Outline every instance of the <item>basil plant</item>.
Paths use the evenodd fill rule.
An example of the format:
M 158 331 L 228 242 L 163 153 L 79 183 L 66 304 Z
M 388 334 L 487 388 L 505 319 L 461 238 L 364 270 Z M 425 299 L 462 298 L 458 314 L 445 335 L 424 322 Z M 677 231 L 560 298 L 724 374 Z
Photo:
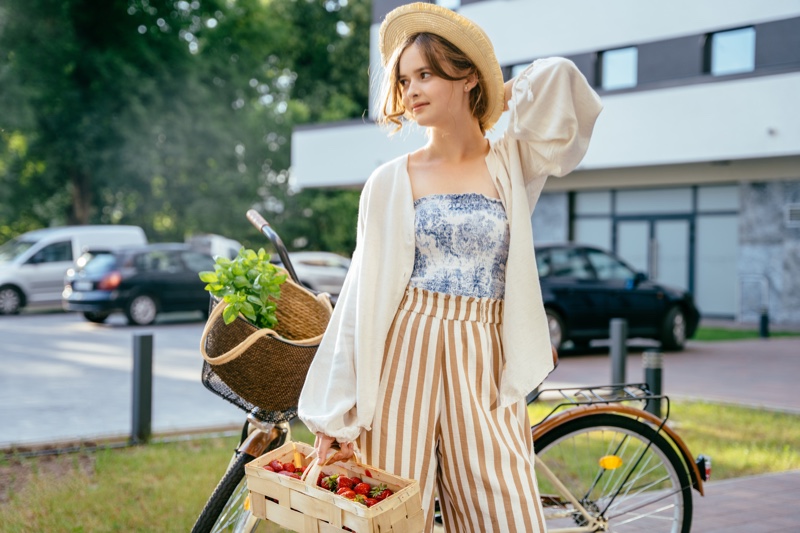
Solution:
M 209 271 L 200 272 L 199 276 L 202 281 L 207 283 L 205 290 L 224 301 L 227 305 L 223 312 L 223 319 L 226 324 L 233 322 L 240 313 L 258 328 L 273 328 L 277 323 L 276 310 L 281 288 L 287 277 L 284 271 L 269 262 L 270 256 L 262 247 L 258 252 L 242 247 L 235 258 L 231 259 L 220 257 L 216 258 L 213 272 Z

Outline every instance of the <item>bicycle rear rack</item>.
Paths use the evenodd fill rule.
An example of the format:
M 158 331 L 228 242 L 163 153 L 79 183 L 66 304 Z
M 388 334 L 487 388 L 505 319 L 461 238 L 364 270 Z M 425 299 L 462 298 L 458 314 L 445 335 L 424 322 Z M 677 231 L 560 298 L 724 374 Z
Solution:
M 662 417 L 662 424 L 669 418 L 670 406 L 669 398 L 664 395 L 653 394 L 649 389 L 646 383 L 630 383 L 626 384 L 602 385 L 586 387 L 537 389 L 527 403 L 530 405 L 540 401 L 549 405 L 554 402 L 555 406 L 540 420 L 533 425 L 534 427 L 540 424 L 558 412 L 574 407 L 589 405 L 624 403 L 634 404 L 643 410 L 650 401 L 662 401 L 665 414 Z

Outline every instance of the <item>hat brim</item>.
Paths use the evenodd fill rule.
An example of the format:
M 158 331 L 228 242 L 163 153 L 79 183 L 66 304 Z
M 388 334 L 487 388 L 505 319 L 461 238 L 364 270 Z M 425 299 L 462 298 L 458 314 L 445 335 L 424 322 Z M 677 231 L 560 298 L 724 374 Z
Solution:
M 386 15 L 379 32 L 379 43 L 382 62 L 384 68 L 397 48 L 411 36 L 420 33 L 431 33 L 446 39 L 469 57 L 476 66 L 485 82 L 488 105 L 483 117 L 479 117 L 485 130 L 491 129 L 501 116 L 504 108 L 504 83 L 501 69 L 492 44 L 485 32 L 473 22 L 459 14 L 438 5 L 418 2 L 398 7 Z

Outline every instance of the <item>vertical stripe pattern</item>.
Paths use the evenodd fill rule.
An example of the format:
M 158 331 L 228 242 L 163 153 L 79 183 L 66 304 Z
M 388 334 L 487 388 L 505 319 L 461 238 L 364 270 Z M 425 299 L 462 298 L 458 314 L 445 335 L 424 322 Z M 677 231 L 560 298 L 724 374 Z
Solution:
M 504 410 L 497 407 L 499 377 L 503 364 L 501 334 L 502 300 L 457 296 L 431 292 L 409 287 L 397 312 L 386 341 L 376 414 L 371 431 L 362 433 L 359 445 L 368 463 L 420 482 L 427 532 L 433 529 L 434 495 L 438 493 L 446 529 L 450 531 L 545 532 L 545 527 L 535 479 L 529 421 L 524 400 Z

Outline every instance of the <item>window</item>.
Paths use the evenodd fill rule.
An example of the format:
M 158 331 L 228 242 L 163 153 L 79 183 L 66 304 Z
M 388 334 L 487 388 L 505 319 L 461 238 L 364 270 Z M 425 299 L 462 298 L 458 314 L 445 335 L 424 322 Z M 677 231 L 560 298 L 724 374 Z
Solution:
M 597 274 L 598 279 L 605 280 L 627 280 L 634 278 L 634 272 L 626 266 L 616 259 L 606 254 L 599 251 L 589 249 L 586 251 L 588 259 Z
M 742 28 L 710 34 L 706 42 L 707 71 L 716 76 L 753 71 L 755 67 L 755 27 Z
M 461 0 L 436 0 L 435 3 L 443 7 L 453 10 L 458 10 L 461 6 Z
M 204 254 L 196 252 L 184 252 L 182 256 L 184 263 L 188 269 L 194 272 L 213 271 L 214 269 L 215 262 L 213 258 Z
M 600 87 L 605 90 L 615 90 L 633 87 L 637 86 L 638 72 L 638 50 L 635 46 L 601 52 L 599 66 L 599 73 Z
M 547 275 L 557 277 L 567 277 L 579 279 L 594 279 L 594 274 L 582 253 L 579 249 L 566 248 L 552 250 L 549 259 L 549 263 L 550 271 Z
M 58 262 L 73 261 L 71 241 L 66 241 L 49 245 L 37 252 L 29 261 L 31 263 L 43 263 Z

